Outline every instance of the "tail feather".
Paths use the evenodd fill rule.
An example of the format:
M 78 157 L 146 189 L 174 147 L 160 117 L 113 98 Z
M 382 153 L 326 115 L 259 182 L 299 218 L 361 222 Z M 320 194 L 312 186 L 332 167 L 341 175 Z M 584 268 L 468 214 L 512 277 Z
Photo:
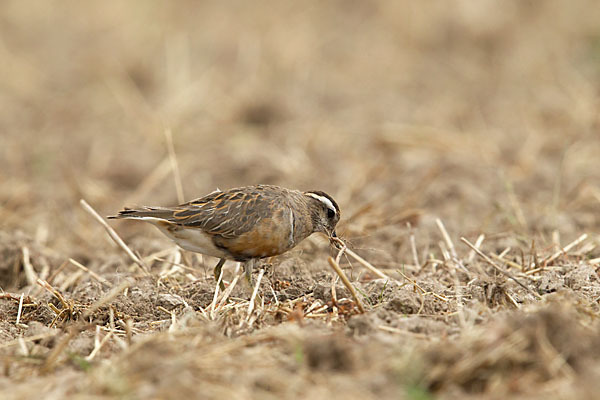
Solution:
M 175 210 L 159 207 L 144 207 L 140 209 L 135 209 L 125 208 L 116 215 L 106 217 L 109 219 L 162 219 L 168 221 L 173 220 L 173 214 Z

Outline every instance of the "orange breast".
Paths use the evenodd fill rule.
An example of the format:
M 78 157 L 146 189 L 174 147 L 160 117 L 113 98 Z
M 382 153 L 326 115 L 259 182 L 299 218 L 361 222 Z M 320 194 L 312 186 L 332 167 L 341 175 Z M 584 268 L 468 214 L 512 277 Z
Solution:
M 237 257 L 250 258 L 260 258 L 269 257 L 281 254 L 289 250 L 294 246 L 290 236 L 290 224 L 275 218 L 279 221 L 284 223 L 277 223 L 272 219 L 263 219 L 251 230 L 234 239 L 221 240 L 219 244 L 226 248 L 233 255 Z

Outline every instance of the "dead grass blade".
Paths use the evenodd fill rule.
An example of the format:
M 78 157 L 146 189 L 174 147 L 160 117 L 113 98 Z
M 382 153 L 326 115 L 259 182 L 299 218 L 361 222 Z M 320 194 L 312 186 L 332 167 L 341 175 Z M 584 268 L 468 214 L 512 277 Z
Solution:
M 509 273 L 503 270 L 498 266 L 486 255 L 480 250 L 472 244 L 465 238 L 461 236 L 461 241 L 462 241 L 479 255 L 479 256 L 496 270 L 507 277 L 511 279 L 535 297 L 540 299 L 543 297 L 525 285 Z
M 119 236 L 113 228 L 109 226 L 103 218 L 83 199 L 81 199 L 80 203 L 83 208 L 103 226 L 113 241 L 126 252 L 131 259 L 137 264 L 146 275 L 149 275 L 149 271 L 147 267 L 133 252 L 124 242 Z
M 23 337 L 19 337 L 13 340 L 8 341 L 0 344 L 0 349 L 7 348 L 16 345 L 18 345 L 23 342 L 28 342 L 40 340 L 56 336 L 60 332 L 56 331 L 57 332 L 47 332 L 35 335 Z
M 63 308 L 67 309 L 71 307 L 70 306 L 66 299 L 64 297 L 60 292 L 47 282 L 40 279 L 38 279 L 37 282 L 38 285 L 45 289 L 60 301 Z
M 364 259 L 348 248 L 343 241 L 339 238 L 335 237 L 336 238 L 330 238 L 331 242 L 338 244 L 343 252 L 347 254 L 353 258 L 370 271 L 382 279 L 391 280 L 391 278 L 382 272 Z
M 125 198 L 124 204 L 128 204 L 133 202 L 137 199 L 143 198 L 155 187 L 166 178 L 166 176 L 172 171 L 169 158 L 164 158 L 154 169 L 147 177 L 142 180 L 142 181 L 132 193 Z
M 383 325 L 378 325 L 377 328 L 383 331 L 390 333 L 399 334 L 422 340 L 431 341 L 432 337 L 428 336 L 427 334 L 423 334 L 412 332 L 406 330 L 402 330 L 397 328 L 392 327 Z
M 76 324 L 71 326 L 68 332 L 52 350 L 48 355 L 42 367 L 42 372 L 48 372 L 56 362 L 58 358 L 67 346 L 70 341 L 80 332 L 84 329 L 85 325 L 83 324 Z
M 71 258 L 69 258 L 69 262 L 82 270 L 86 272 L 92 277 L 101 283 L 108 287 L 112 287 L 112 284 L 104 278 L 100 276 L 83 265 L 77 261 Z
M 22 293 L 20 297 L 19 302 L 17 316 L 15 324 L 18 325 L 20 324 L 20 320 L 22 312 L 23 305 L 24 293 Z
M 30 261 L 30 255 L 28 247 L 24 246 L 22 248 L 23 264 L 23 268 L 25 273 L 26 279 L 29 285 L 34 285 L 38 279 L 34 269 Z
M 541 265 L 547 265 L 555 260 L 559 257 L 564 254 L 566 254 L 573 248 L 587 240 L 588 236 L 587 234 L 583 234 L 575 240 L 564 247 L 546 259 L 542 261 Z
M 510 266 L 518 269 L 521 271 L 525 270 L 523 269 L 525 268 L 521 265 L 517 263 L 510 260 L 505 259 L 503 256 L 492 253 L 491 252 L 491 257 L 506 264 Z
M 217 312 L 221 310 L 232 292 L 243 273 L 239 273 L 239 274 L 235 276 L 233 280 L 226 289 L 223 293 L 221 298 L 218 302 L 218 304 L 215 310 L 213 311 Z M 213 315 L 210 316 L 213 317 Z
M 249 303 L 246 320 L 247 322 L 249 321 L 252 314 L 252 312 L 254 308 L 255 302 L 258 292 L 259 286 L 265 271 L 264 269 L 259 270 L 259 274 Z
M 484 234 L 480 234 L 477 239 L 474 245 L 476 248 L 480 248 L 482 246 L 481 245 L 485 239 L 485 235 Z M 472 262 L 475 256 L 475 251 L 471 250 L 467 258 L 467 262 L 470 263 Z
M 211 318 L 213 315 L 213 310 L 214 312 L 216 306 L 219 293 L 221 284 L 222 282 L 224 272 L 224 268 L 221 268 L 220 274 L 218 279 L 216 283 L 215 291 L 213 295 L 213 299 L 210 305 L 210 309 L 211 313 L 210 312 Z
M 87 361 L 92 361 L 96 355 L 102 348 L 106 343 L 112 336 L 113 335 L 113 331 L 109 331 L 104 337 L 101 341 L 95 343 L 94 349 L 93 349 L 89 355 L 85 357 L 86 362 Z
M 332 268 L 340 277 L 342 281 L 353 297 L 361 313 L 365 313 L 365 309 L 361 301 L 356 292 L 356 291 L 343 271 L 339 266 L 339 265 L 332 257 L 328 257 L 328 262 Z
M 458 259 L 455 247 L 441 219 L 437 218 L 436 219 L 436 223 L 438 227 L 441 232 L 445 242 L 449 250 L 451 255 L 454 259 Z
M 414 265 L 418 267 L 419 266 L 421 265 L 419 261 L 417 249 L 416 245 L 416 241 L 414 231 L 410 222 L 407 222 L 407 226 L 409 231 L 409 238 Z
M 172 133 L 171 129 L 167 128 L 164 132 L 166 140 L 172 172 L 173 172 L 176 190 L 179 203 L 182 204 L 186 201 L 185 200 L 182 181 L 174 147 Z
M 134 283 L 129 280 L 125 280 L 118 285 L 118 286 L 114 287 L 105 295 L 100 299 L 93 304 L 88 308 L 86 310 L 83 314 L 83 318 L 85 319 L 92 315 L 96 310 L 103 306 L 122 293 L 125 289 L 130 287 Z
M 444 296 L 431 292 L 425 291 L 415 280 L 410 278 L 400 270 L 396 271 L 405 279 L 409 282 L 414 285 L 414 287 L 418 289 L 423 295 L 428 294 L 430 294 L 436 298 L 445 302 L 449 302 L 449 299 Z

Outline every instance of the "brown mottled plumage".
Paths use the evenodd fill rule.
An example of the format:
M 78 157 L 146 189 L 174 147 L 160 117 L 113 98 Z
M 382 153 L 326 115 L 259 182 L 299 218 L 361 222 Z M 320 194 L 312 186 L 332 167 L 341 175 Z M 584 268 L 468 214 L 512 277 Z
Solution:
M 223 264 L 227 259 L 244 262 L 245 271 L 249 281 L 254 260 L 281 254 L 291 249 L 304 239 L 314 232 L 321 232 L 335 237 L 335 227 L 340 217 L 339 207 L 331 197 L 323 192 L 315 191 L 302 192 L 269 185 L 257 185 L 221 191 L 215 191 L 203 197 L 175 207 L 143 207 L 139 209 L 125 209 L 112 218 L 138 219 L 153 223 L 166 235 L 184 249 L 216 257 L 221 259 L 215 268 L 215 278 L 218 279 Z

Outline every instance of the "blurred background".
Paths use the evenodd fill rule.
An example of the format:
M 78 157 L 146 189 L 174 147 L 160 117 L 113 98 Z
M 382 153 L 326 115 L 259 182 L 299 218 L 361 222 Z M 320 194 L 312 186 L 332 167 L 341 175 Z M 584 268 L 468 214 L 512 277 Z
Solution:
M 422 226 L 421 241 L 435 217 L 441 217 L 452 232 L 463 235 L 515 232 L 546 237 L 556 229 L 573 239 L 580 230 L 598 230 L 600 199 L 599 163 L 600 9 L 594 0 L 413 2 L 409 1 L 313 1 L 305 2 L 229 1 L 27 2 L 6 0 L 0 7 L 0 223 L 6 232 L 20 232 L 62 252 L 93 251 L 100 245 L 92 239 L 104 233 L 78 206 L 82 197 L 105 216 L 127 205 L 165 205 L 178 203 L 165 132 L 171 130 L 186 201 L 216 189 L 261 183 L 327 191 L 339 201 L 343 213 L 342 234 L 357 247 L 380 251 L 388 261 L 401 262 L 407 221 Z M 136 224 L 118 225 L 126 237 L 155 234 Z
M 40 1 L 6 0 L 0 1 L 0 300 L 0 393 L 0 398 L 73 397 L 74 393 L 121 398 L 408 398 L 508 398 L 511 393 L 527 393 L 526 398 L 597 398 L 599 377 L 600 215 L 600 8 L 597 0 L 502 0 L 166 1 Z M 104 217 L 126 206 L 178 204 L 216 190 L 259 183 L 327 192 L 339 202 L 343 217 L 337 230 L 351 248 L 393 279 L 383 281 L 343 257 L 341 263 L 366 304 L 366 314 L 354 314 L 349 294 L 332 280 L 325 240 L 312 237 L 284 255 L 265 262 L 261 290 L 267 303 L 253 311 L 241 286 L 217 307 L 211 261 L 180 254 L 169 240 L 144 223 L 109 222 L 132 249 L 146 259 L 152 274 L 143 276 L 78 202 L 83 198 Z M 483 249 L 524 282 L 521 287 L 476 257 L 459 239 L 462 235 L 473 242 L 484 233 Z M 85 329 L 75 320 L 90 311 L 96 325 Z M 53 294 L 36 284 L 38 276 L 54 286 Z M 437 219 L 448 229 L 450 241 L 443 237 Z M 227 263 L 226 281 L 232 279 L 233 263 Z

